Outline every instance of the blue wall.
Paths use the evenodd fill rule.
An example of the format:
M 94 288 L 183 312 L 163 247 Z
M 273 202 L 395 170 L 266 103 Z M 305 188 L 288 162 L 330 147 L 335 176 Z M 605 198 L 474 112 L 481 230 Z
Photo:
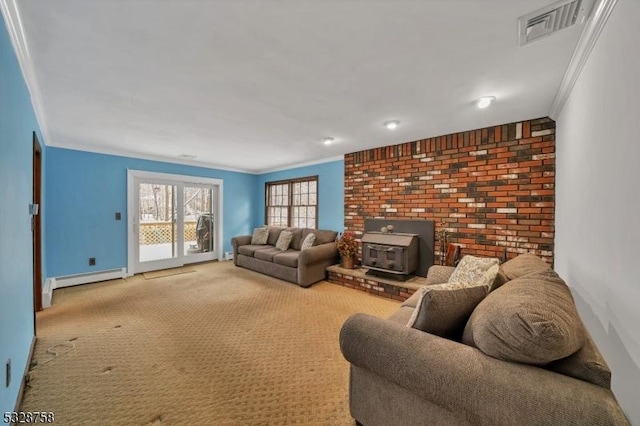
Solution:
M 29 351 L 33 336 L 33 285 L 31 217 L 28 210 L 32 197 L 32 132 L 37 131 L 40 142 L 44 144 L 37 124 L 27 88 L 23 78 L 3 20 L 0 17 L 0 300 L 2 304 L 0 311 L 0 413 L 14 410 L 22 377 L 28 360 Z M 12 363 L 12 380 L 9 388 L 5 387 L 5 364 L 9 358 Z
M 49 147 L 46 156 L 47 213 L 46 218 L 47 240 L 47 276 L 60 276 L 127 267 L 127 169 L 223 179 L 223 251 L 231 251 L 230 240 L 233 236 L 250 233 L 256 220 L 253 215 L 256 210 L 254 197 L 257 176 L 249 174 L 160 162 Z M 96 257 L 96 266 L 88 266 L 88 257 Z M 115 212 L 122 212 L 122 221 L 116 221 L 114 217 Z
M 295 168 L 259 175 L 258 182 L 254 199 L 259 200 L 255 216 L 257 220 L 253 226 L 259 226 L 265 224 L 265 182 L 318 175 L 319 183 L 319 208 L 318 229 L 328 229 L 342 232 L 344 225 L 344 160 L 339 160 L 320 164 Z

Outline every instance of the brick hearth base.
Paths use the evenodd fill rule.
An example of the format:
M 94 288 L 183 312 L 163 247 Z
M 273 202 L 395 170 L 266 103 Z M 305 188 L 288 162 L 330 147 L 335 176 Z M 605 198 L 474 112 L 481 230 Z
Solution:
M 400 301 L 403 301 L 410 297 L 414 292 L 426 284 L 426 278 L 420 277 L 415 277 L 403 282 L 370 275 L 366 275 L 368 268 L 345 269 L 336 264 L 327 268 L 329 282 L 388 298 Z

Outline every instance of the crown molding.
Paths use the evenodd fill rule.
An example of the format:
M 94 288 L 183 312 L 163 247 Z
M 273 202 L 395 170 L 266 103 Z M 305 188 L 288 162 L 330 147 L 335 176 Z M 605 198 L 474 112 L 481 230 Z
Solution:
M 556 120 L 560 112 L 564 106 L 579 76 L 605 25 L 613 9 L 618 0 L 599 0 L 595 6 L 596 10 L 588 21 L 581 35 L 559 88 L 551 107 L 550 118 Z
M 167 163 L 185 165 L 195 167 L 248 174 L 261 174 L 255 170 L 235 168 L 217 164 L 177 157 L 170 157 L 143 153 L 110 147 L 106 148 L 83 144 L 65 143 L 67 144 L 51 144 L 47 147 L 72 150 L 98 154 L 125 157 L 129 158 Z
M 46 145 L 50 144 L 51 140 L 43 105 L 42 96 L 36 76 L 32 60 L 29 51 L 24 29 L 17 4 L 15 0 L 0 0 L 0 7 L 20 68 L 28 90 L 30 94 L 32 106 L 43 138 L 42 142 Z
M 340 156 L 335 156 L 317 160 L 302 163 L 292 164 L 284 166 L 280 166 L 275 168 L 261 170 L 253 173 L 260 174 L 264 174 L 282 171 L 294 169 L 326 163 L 331 162 L 344 160 L 344 155 L 338 155 Z

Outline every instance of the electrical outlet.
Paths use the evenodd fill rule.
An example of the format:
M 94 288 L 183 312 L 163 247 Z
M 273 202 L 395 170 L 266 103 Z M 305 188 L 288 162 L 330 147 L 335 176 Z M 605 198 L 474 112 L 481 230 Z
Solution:
M 115 220 L 120 221 L 121 219 L 121 212 L 116 212 L 115 215 Z
M 89 266 L 95 266 L 96 264 L 96 258 L 94 257 L 90 257 L 89 260 Z
M 11 383 L 11 359 L 8 359 L 6 363 L 6 374 L 5 387 L 9 387 Z

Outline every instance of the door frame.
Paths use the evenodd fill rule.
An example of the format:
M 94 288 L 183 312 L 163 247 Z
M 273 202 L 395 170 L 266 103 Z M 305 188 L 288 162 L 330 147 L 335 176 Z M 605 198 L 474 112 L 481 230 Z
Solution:
M 42 243 L 41 220 L 42 176 L 42 149 L 36 133 L 34 130 L 32 137 L 33 142 L 32 175 L 32 203 L 38 206 L 38 211 L 31 215 L 32 227 L 33 264 L 34 318 L 35 312 L 42 311 Z M 34 335 L 35 333 L 35 317 L 34 319 Z
M 128 253 L 127 276 L 131 276 L 136 273 L 141 272 L 135 270 L 136 261 L 135 254 L 137 254 L 135 232 L 135 219 L 137 215 L 135 208 L 137 204 L 135 197 L 136 192 L 135 187 L 135 182 L 140 179 L 145 180 L 147 179 L 157 181 L 161 184 L 174 185 L 182 184 L 187 186 L 191 184 L 213 186 L 217 188 L 213 209 L 214 219 L 214 228 L 217 232 L 217 237 L 215 241 L 216 259 L 221 261 L 224 257 L 223 250 L 223 244 L 224 238 L 222 225 L 223 223 L 223 180 L 214 178 L 143 171 L 132 169 L 127 169 L 127 243 Z M 205 260 L 196 256 L 186 258 L 180 250 L 174 266 L 181 266 L 186 264 Z M 180 233 L 180 224 L 178 224 L 178 233 Z M 177 210 L 181 207 L 177 205 Z

